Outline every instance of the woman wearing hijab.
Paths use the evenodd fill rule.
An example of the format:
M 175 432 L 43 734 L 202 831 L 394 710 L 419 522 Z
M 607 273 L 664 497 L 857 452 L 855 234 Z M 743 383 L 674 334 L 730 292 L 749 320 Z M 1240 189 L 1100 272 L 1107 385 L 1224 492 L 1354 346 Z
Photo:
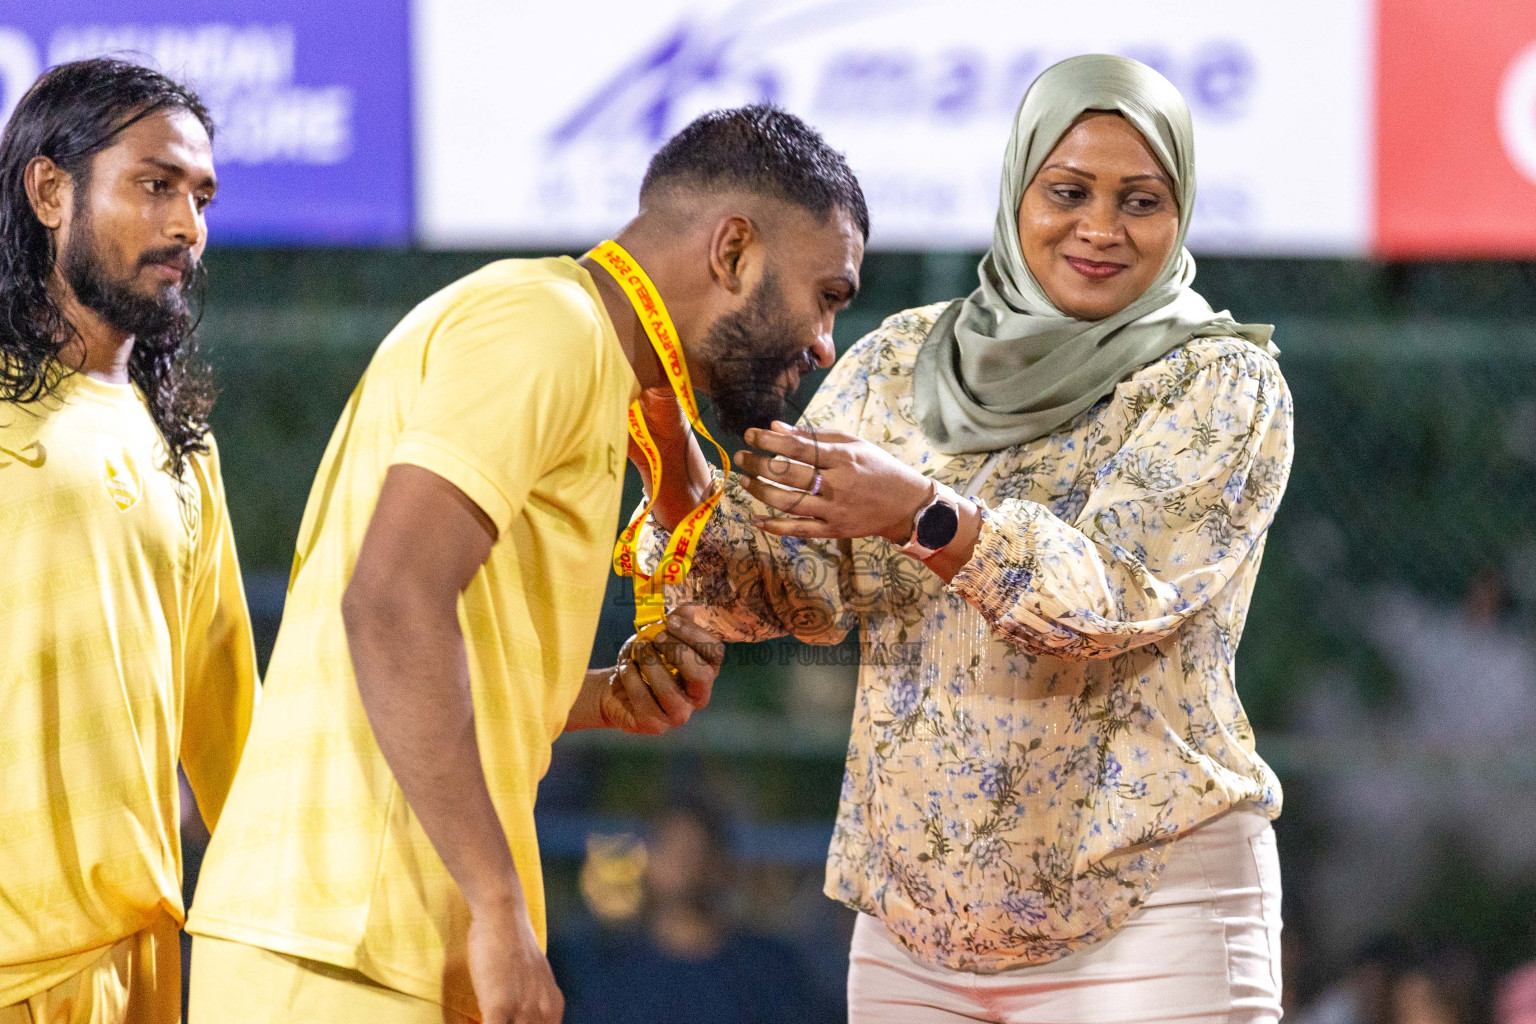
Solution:
M 767 454 L 737 453 L 744 484 L 731 483 L 686 584 L 669 595 L 727 640 L 789 635 L 826 644 L 863 630 L 859 686 L 841 805 L 829 857 L 826 892 L 859 912 L 851 955 L 849 1002 L 852 1022 L 1275 1021 L 1280 1013 L 1278 865 L 1270 820 L 1280 812 L 1279 782 L 1258 755 L 1234 683 L 1234 659 L 1265 541 L 1291 466 L 1291 403 L 1264 326 L 1238 324 L 1191 290 L 1195 263 L 1183 246 L 1195 195 L 1191 121 L 1184 100 L 1166 79 L 1137 61 L 1094 54 L 1046 70 L 1023 98 L 1007 150 L 994 241 L 968 298 L 897 313 L 840 359 L 798 428 L 779 424 L 746 437 Z M 691 486 L 661 493 L 652 547 L 706 485 L 697 469 Z M 687 437 L 671 420 L 661 430 L 674 446 Z

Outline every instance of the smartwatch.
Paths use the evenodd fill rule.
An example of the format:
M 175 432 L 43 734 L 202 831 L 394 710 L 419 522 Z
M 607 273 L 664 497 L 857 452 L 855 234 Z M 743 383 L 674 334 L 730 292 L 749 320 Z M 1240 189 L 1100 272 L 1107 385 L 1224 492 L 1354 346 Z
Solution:
M 914 516 L 912 533 L 907 542 L 898 549 L 902 553 L 918 559 L 927 559 L 949 544 L 957 535 L 959 523 L 958 503 L 954 492 L 949 488 L 935 483 L 932 497 Z

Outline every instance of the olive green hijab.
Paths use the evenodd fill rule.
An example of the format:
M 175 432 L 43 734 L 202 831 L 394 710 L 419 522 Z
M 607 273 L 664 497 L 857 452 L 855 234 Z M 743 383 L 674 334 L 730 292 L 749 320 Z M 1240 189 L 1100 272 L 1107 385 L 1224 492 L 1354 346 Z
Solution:
M 1195 198 L 1193 135 L 1188 107 L 1174 86 L 1158 72 L 1130 58 L 1086 54 L 1060 62 L 1042 73 L 1028 90 L 1017 113 L 1006 153 L 992 247 L 979 265 L 980 288 L 946 308 L 922 346 L 914 368 L 914 414 L 932 445 L 946 453 L 992 451 L 1031 441 L 1058 430 L 1110 392 L 1127 376 L 1194 337 L 1240 337 L 1270 350 L 1271 325 L 1238 325 L 1227 312 L 1217 313 L 1190 287 L 1195 275 L 1195 262 L 1184 246 Z M 1171 178 L 1181 218 L 1173 254 L 1149 288 L 1123 311 L 1098 321 L 1079 320 L 1063 314 L 1050 301 L 1026 265 L 1019 238 L 1018 213 L 1024 191 L 1055 146 L 1080 115 L 1089 110 L 1117 111 L 1138 129 Z

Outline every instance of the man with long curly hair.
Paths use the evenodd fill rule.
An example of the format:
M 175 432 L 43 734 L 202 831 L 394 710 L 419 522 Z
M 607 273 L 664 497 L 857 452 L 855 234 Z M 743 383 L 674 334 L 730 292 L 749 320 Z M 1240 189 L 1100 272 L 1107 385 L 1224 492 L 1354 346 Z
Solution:
M 189 297 L 201 280 L 206 207 L 216 189 L 209 114 L 196 95 L 156 72 L 121 61 L 98 59 L 63 65 L 42 76 L 19 103 L 0 141 L 0 1023 L 49 1020 L 105 1024 L 179 1021 L 181 888 L 177 763 L 183 764 L 205 819 L 211 826 L 225 799 L 250 721 L 256 688 L 254 649 L 208 415 L 213 396 L 207 367 L 198 355 Z

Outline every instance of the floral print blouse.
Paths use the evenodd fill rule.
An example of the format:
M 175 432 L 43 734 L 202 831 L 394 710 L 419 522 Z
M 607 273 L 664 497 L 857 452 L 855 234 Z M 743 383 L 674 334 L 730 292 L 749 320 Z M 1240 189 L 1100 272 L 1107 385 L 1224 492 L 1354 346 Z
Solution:
M 884 540 L 810 541 L 772 536 L 751 527 L 753 516 L 770 511 L 732 482 L 685 583 L 668 590 L 668 605 L 693 604 L 701 622 L 728 640 L 752 641 L 790 634 L 812 643 L 833 643 L 859 629 L 862 658 L 845 776 L 825 880 L 828 896 L 881 919 L 892 935 L 926 963 L 982 973 L 1053 960 L 1106 938 L 1148 897 L 1168 856 L 1169 839 L 1246 800 L 1273 818 L 1282 806 L 1278 780 L 1259 756 L 1235 686 L 1234 661 L 1267 532 L 1284 490 L 1292 458 L 1292 399 L 1273 357 L 1235 338 L 1195 339 L 1123 380 L 1111 395 L 1053 435 L 994 453 L 945 455 L 930 447 L 912 414 L 911 372 L 917 351 L 943 303 L 895 314 L 846 353 L 823 384 L 802 422 L 859 435 L 984 505 L 984 523 L 973 557 L 948 584 Z M 645 536 L 654 559 L 665 537 L 653 520 Z

